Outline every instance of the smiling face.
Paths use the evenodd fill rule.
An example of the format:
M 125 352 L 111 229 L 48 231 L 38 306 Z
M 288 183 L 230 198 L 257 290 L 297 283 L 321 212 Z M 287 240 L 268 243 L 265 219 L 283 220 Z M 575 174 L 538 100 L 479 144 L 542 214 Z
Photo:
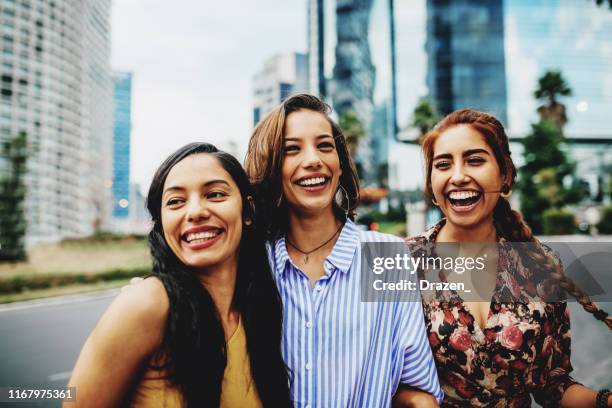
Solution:
M 493 211 L 498 201 L 504 180 L 501 174 L 499 166 L 492 150 L 480 133 L 468 125 L 458 125 L 449 128 L 440 134 L 435 141 L 433 147 L 433 157 L 431 173 L 431 185 L 433 194 L 448 222 L 456 227 L 467 228 L 474 227 L 485 222 L 493 222 Z
M 326 211 L 332 211 L 332 205 L 342 172 L 331 125 L 324 114 L 310 110 L 302 109 L 291 113 L 287 116 L 285 125 L 284 154 L 281 171 L 282 175 L 283 195 L 290 209 L 294 211 L 312 213 Z
M 185 265 L 197 268 L 207 268 L 214 267 L 226 262 L 235 262 L 242 234 L 242 197 L 238 187 L 230 175 L 212 154 L 192 154 L 179 162 L 170 170 L 164 184 L 161 205 L 162 225 L 165 239 L 174 253 Z

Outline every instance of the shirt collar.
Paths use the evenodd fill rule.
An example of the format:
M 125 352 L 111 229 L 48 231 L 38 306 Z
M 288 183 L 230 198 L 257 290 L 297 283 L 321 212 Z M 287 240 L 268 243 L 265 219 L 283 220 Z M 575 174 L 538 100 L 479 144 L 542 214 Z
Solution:
M 330 263 L 339 270 L 347 274 L 354 259 L 355 252 L 360 242 L 359 235 L 359 230 L 351 220 L 347 220 L 341 230 L 340 235 L 331 252 L 326 259 Z M 276 275 L 282 275 L 287 269 L 290 262 L 290 258 L 287 251 L 285 236 L 275 242 L 274 247 L 275 271 Z

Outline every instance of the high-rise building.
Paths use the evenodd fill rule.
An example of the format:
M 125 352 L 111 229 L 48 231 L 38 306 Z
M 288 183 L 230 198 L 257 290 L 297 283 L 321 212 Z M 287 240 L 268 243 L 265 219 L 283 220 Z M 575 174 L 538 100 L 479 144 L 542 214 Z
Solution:
M 304 54 L 298 53 L 276 54 L 265 61 L 263 69 L 253 77 L 253 119 L 255 125 L 276 106 L 292 93 L 308 91 L 308 57 Z
M 88 236 L 96 230 L 107 227 L 110 221 L 112 174 L 112 85 L 110 65 L 110 0 L 57 0 L 53 1 L 33 0 L 0 0 L 1 10 L 0 64 L 1 86 L 0 113 L 0 140 L 5 140 L 21 132 L 27 133 L 29 149 L 25 210 L 27 221 L 26 243 L 30 245 L 39 242 L 52 241 L 67 237 Z
M 339 117 L 351 110 L 357 115 L 367 135 L 360 141 L 355 159 L 364 184 L 385 184 L 387 179 L 388 158 L 389 146 L 393 139 L 395 131 L 395 97 L 394 84 L 395 78 L 393 61 L 394 57 L 394 39 L 393 2 L 386 0 L 310 0 L 309 5 L 309 31 L 308 36 L 310 67 L 318 71 L 311 73 L 311 90 L 315 90 L 332 106 Z
M 128 218 L 129 214 L 130 198 L 130 145 L 131 123 L 131 98 L 132 76 L 130 72 L 117 72 L 113 72 L 114 90 L 114 131 L 113 154 L 113 184 L 112 188 L 113 196 L 113 217 L 116 219 L 123 219 Z
M 504 42 L 504 17 L 502 0 L 427 0 L 427 37 L 426 46 L 428 57 L 427 83 L 430 97 L 436 104 L 442 114 L 447 114 L 455 110 L 468 107 L 492 113 L 504 123 L 507 122 L 507 108 Z

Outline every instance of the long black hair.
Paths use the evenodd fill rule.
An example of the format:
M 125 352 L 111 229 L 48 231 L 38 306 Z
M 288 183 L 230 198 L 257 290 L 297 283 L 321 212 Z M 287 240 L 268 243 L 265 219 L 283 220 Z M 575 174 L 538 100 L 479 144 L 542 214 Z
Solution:
M 161 205 L 163 188 L 170 170 L 183 159 L 194 154 L 209 154 L 214 156 L 237 184 L 242 197 L 243 219 L 252 219 L 251 225 L 244 224 L 240 244 L 236 286 L 232 305 L 241 315 L 247 338 L 247 345 L 253 378 L 263 404 L 269 407 L 290 407 L 288 372 L 281 355 L 282 317 L 281 301 L 271 274 L 264 242 L 254 209 L 257 202 L 256 196 L 240 163 L 232 156 L 207 143 L 192 143 L 183 147 L 168 157 L 157 170 L 150 187 L 147 199 L 147 207 L 152 217 L 153 226 L 149 236 L 149 244 L 153 262 L 153 274 L 162 281 L 169 298 L 170 308 L 164 339 L 164 350 L 168 357 L 169 380 L 181 390 L 188 407 L 219 407 L 222 381 L 227 360 L 224 332 L 217 309 L 209 293 L 200 282 L 195 272 L 180 261 L 170 248 L 164 237 L 161 215 Z

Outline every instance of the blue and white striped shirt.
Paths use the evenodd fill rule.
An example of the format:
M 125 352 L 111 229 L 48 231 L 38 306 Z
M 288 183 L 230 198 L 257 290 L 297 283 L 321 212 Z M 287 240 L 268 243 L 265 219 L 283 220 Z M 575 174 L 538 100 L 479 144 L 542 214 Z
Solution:
M 282 350 L 285 361 L 293 374 L 291 393 L 295 406 L 304 408 L 325 407 L 389 407 L 400 382 L 432 393 L 440 402 L 443 397 L 425 330 L 420 299 L 410 302 L 361 302 L 361 242 L 398 242 L 403 240 L 392 235 L 360 231 L 351 221 L 347 221 L 332 251 L 324 263 L 325 274 L 312 287 L 307 276 L 293 264 L 287 252 L 284 237 L 266 246 L 284 309 L 284 328 Z

